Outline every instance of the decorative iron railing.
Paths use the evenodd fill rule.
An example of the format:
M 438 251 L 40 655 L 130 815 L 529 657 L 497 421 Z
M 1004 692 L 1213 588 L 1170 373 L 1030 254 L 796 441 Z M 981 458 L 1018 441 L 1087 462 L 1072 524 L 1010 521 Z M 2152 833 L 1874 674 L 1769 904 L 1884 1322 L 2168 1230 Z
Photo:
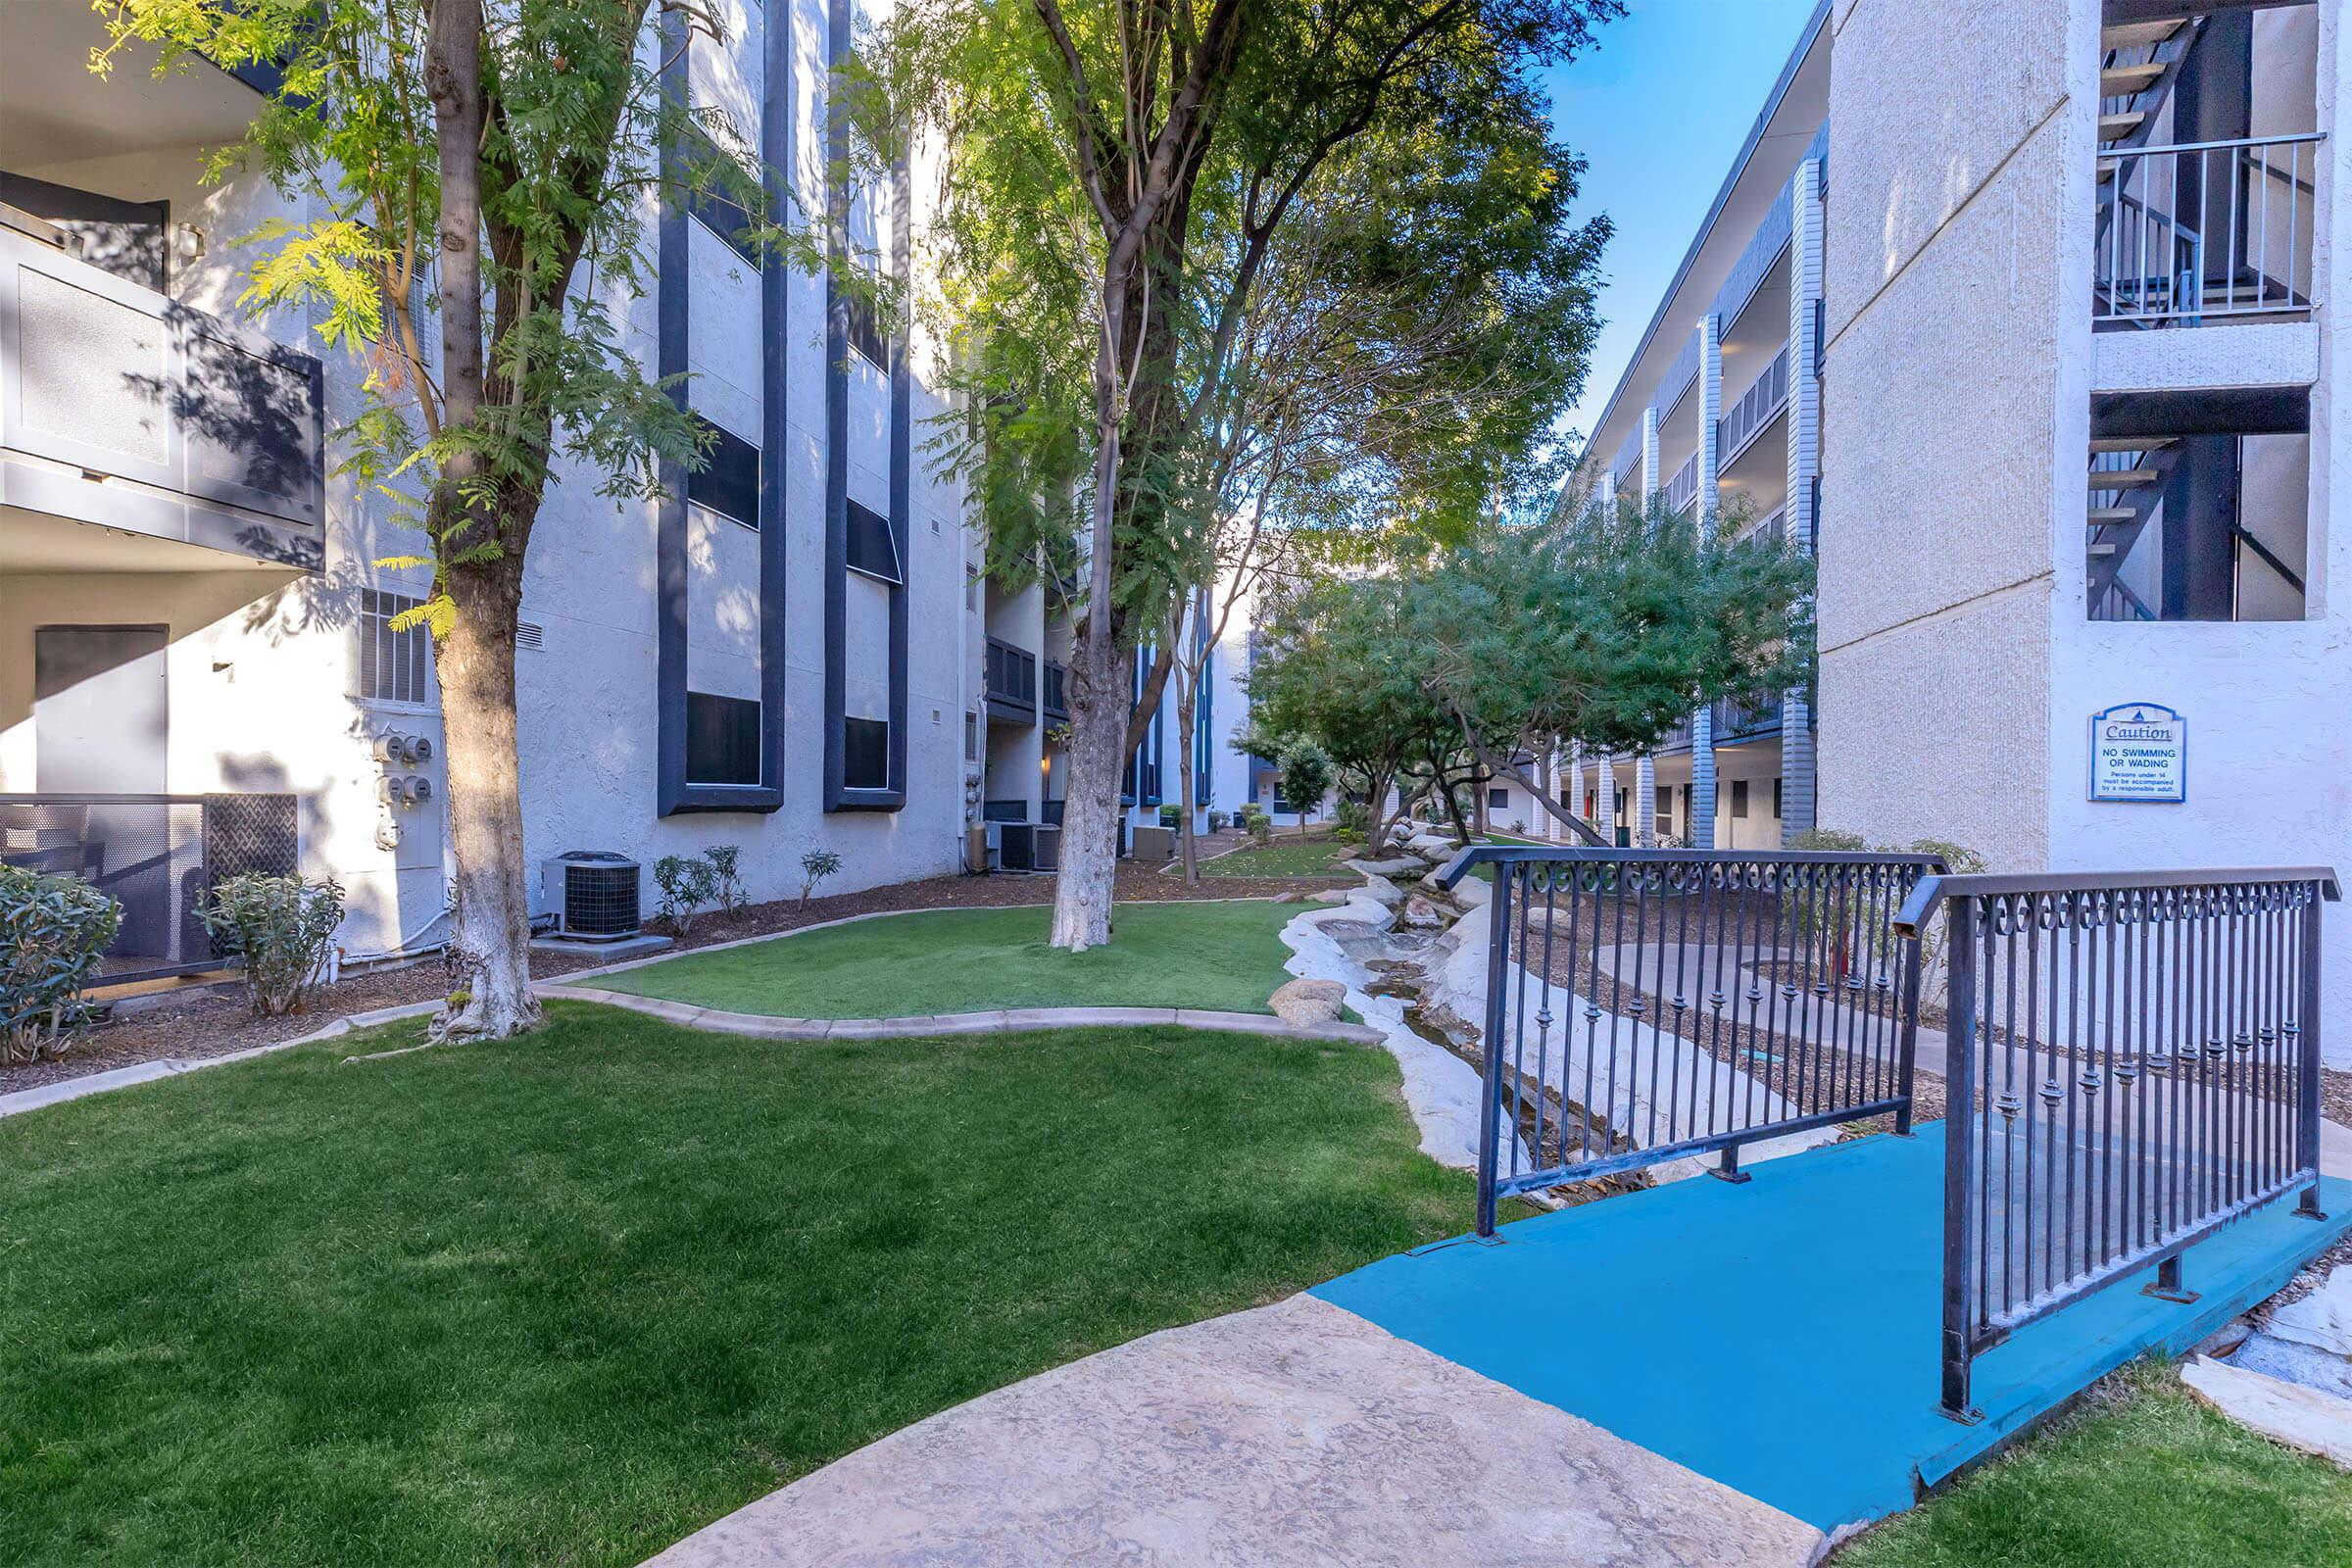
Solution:
M 81 878 L 122 904 L 122 922 L 102 962 L 100 979 L 108 984 L 220 968 L 236 961 L 212 942 L 199 915 L 212 885 L 247 870 L 290 875 L 300 869 L 297 797 L 280 793 L 236 793 L 196 796 L 45 793 L 0 795 L 0 863 Z
M 2308 312 L 2313 304 L 2313 236 L 2316 218 L 2315 181 L 2323 133 L 2100 150 L 2098 169 L 2100 211 L 2094 266 L 2093 320 L 2146 326 L 2198 325 L 2207 318 Z
M 1719 1152 L 1717 1174 L 1738 1181 L 1743 1146 L 1839 1123 L 1891 1114 L 1897 1131 L 1908 1131 L 1916 1033 L 1917 945 L 1896 935 L 1892 920 L 1918 880 L 1942 869 L 1933 857 L 1835 853 L 1689 851 L 1471 846 L 1439 875 L 1446 887 L 1483 865 L 1493 874 L 1477 1230 L 1492 1235 L 1499 1198 Z
M 2182 1298 L 2181 1252 L 2214 1230 L 2301 1186 L 2301 1212 L 2318 1213 L 2321 904 L 2338 897 L 2330 868 L 1933 877 L 1913 889 L 1895 928 L 1910 937 L 1940 912 L 1948 939 L 1942 1359 L 1943 1408 L 1969 1420 L 1972 1359 L 2023 1326 L 2155 1264 L 2151 1293 Z

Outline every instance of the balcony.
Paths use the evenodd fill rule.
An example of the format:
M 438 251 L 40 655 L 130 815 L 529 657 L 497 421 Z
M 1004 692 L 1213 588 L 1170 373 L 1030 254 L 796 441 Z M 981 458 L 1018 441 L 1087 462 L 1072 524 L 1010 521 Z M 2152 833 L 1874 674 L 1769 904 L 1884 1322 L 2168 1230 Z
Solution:
M 990 717 L 1032 725 L 1038 720 L 1037 661 L 1034 655 L 993 635 L 986 640 L 984 687 Z
M 1718 423 L 1718 447 L 1720 466 L 1727 468 L 1785 408 L 1788 395 L 1788 351 L 1785 345 Z
M 67 523 L 82 523 L 299 570 L 318 570 L 323 561 L 323 374 L 319 362 L 74 255 L 78 236 L 13 209 L 0 208 L 0 531 L 16 556 L 48 561 L 54 569 L 74 564 Z M 161 566 L 201 564 L 203 560 L 182 550 L 144 563 Z
M 251 871 L 289 875 L 299 870 L 298 807 L 292 794 L 140 795 L 49 793 L 0 795 L 0 863 L 81 878 L 122 905 L 120 932 L 103 956 L 99 982 L 109 984 L 220 969 L 236 961 L 208 935 L 198 915 L 211 887 L 230 876 Z
M 2315 181 L 2324 137 L 2315 133 L 2102 150 L 2099 159 L 2099 221 L 2095 262 L 2093 317 L 2098 329 L 2194 327 L 2212 320 L 2252 318 L 2292 318 L 2312 309 Z
M 1779 698 L 1768 693 L 1718 699 L 1710 708 L 1713 741 L 1718 745 L 1778 733 L 1782 722 L 1782 710 Z

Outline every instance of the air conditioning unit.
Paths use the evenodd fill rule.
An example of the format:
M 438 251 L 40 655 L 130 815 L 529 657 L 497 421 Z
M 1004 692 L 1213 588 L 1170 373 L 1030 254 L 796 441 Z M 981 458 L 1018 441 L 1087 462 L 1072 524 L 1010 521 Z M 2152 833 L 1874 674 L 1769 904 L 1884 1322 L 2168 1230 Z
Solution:
M 1062 831 L 1058 826 L 1041 825 L 1035 831 L 1034 862 L 1036 871 L 1058 871 L 1059 840 Z
M 616 852 L 571 851 L 543 862 L 543 895 L 556 919 L 559 936 L 592 942 L 616 941 L 637 935 L 641 929 L 640 908 L 641 873 L 639 863 Z
M 1027 871 L 1035 869 L 1035 826 L 1028 823 L 1004 822 L 995 825 L 998 830 L 998 863 L 1001 869 L 1011 871 Z

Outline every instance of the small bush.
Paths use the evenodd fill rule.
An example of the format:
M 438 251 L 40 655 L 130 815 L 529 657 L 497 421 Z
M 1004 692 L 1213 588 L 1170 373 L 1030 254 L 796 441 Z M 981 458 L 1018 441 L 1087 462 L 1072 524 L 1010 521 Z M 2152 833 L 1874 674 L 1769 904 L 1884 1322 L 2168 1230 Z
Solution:
M 30 1060 L 45 1053 L 61 1055 L 87 1013 L 78 997 L 120 927 L 122 905 L 77 878 L 37 873 L 19 867 L 0 866 L 0 1060 Z
M 1158 819 L 1161 826 L 1167 828 L 1175 828 L 1180 824 L 1182 814 L 1181 806 L 1173 804 L 1162 804 L 1158 809 Z
M 1342 826 L 1334 829 L 1331 836 L 1335 843 L 1346 845 L 1356 845 L 1364 843 L 1367 835 L 1362 831 L 1351 827 Z
M 712 868 L 715 897 L 724 912 L 731 914 L 743 907 L 748 902 L 745 886 L 739 872 L 740 849 L 732 845 L 717 845 L 705 848 L 704 857 Z
M 264 1017 L 299 1011 L 318 976 L 343 914 L 344 891 L 332 877 L 311 884 L 300 877 L 248 872 L 216 884 L 199 911 L 203 922 L 219 947 L 241 956 L 253 1016 Z
M 1222 831 L 1231 824 L 1233 819 L 1230 813 L 1212 810 L 1206 815 L 1210 832 Z
M 718 892 L 718 871 L 706 857 L 663 856 L 654 865 L 654 878 L 660 894 L 659 913 L 669 920 L 674 932 L 681 937 L 688 935 L 703 906 L 711 902 Z
M 822 881 L 840 871 L 843 862 L 839 854 L 828 849 L 815 849 L 805 853 L 800 861 L 804 876 L 801 903 L 805 905 Z
M 1351 799 L 1345 799 L 1338 803 L 1335 818 L 1338 829 L 1344 832 L 1352 832 L 1358 835 L 1358 841 L 1370 829 L 1372 812 L 1368 803 Z

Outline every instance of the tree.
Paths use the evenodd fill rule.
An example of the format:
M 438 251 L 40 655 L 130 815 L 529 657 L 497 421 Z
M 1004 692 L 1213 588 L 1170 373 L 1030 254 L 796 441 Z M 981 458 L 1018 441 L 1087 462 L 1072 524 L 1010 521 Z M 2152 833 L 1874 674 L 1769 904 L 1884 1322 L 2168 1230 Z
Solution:
M 1771 536 L 1739 537 L 1744 518 L 1735 514 L 1703 523 L 1677 514 L 1659 495 L 1648 505 L 1593 506 L 1560 522 L 1495 529 L 1417 574 L 1407 598 L 1409 634 L 1427 652 L 1422 686 L 1450 718 L 1463 753 L 1488 773 L 1514 780 L 1559 821 L 1577 820 L 1530 784 L 1515 760 L 1524 753 L 1574 739 L 1606 751 L 1642 750 L 1699 705 L 1737 692 L 1784 690 L 1805 678 L 1812 658 L 1811 559 Z
M 1329 162 L 1269 248 L 1256 298 L 1239 331 L 1223 393 L 1202 416 L 1211 450 L 1204 549 L 1190 595 L 1193 621 L 1208 633 L 1181 644 L 1175 679 L 1179 736 L 1190 745 L 1209 649 L 1222 639 L 1236 607 L 1279 572 L 1313 576 L 1329 558 L 1361 558 L 1372 539 L 1461 539 L 1516 487 L 1523 501 L 1553 489 L 1554 426 L 1582 384 L 1596 327 L 1592 275 L 1609 229 L 1606 219 L 1568 222 L 1580 163 L 1549 140 L 1546 122 L 1527 104 L 1523 118 L 1498 113 L 1453 135 L 1422 125 L 1375 127 Z M 1189 774 L 1182 844 L 1187 879 L 1194 879 Z M 1379 765 L 1377 779 L 1358 778 L 1382 802 L 1394 769 Z
M 679 385 L 648 377 L 624 348 L 620 309 L 651 286 L 644 199 L 701 190 L 753 215 L 747 238 L 815 266 L 818 247 L 768 211 L 749 144 L 720 111 L 677 103 L 640 46 L 652 0 L 317 0 L 301 5 L 217 0 L 105 0 L 110 44 L 92 58 L 100 74 L 132 39 L 161 44 L 160 74 L 206 59 L 224 69 L 270 64 L 279 77 L 243 142 L 215 156 L 209 177 L 258 170 L 308 214 L 262 225 L 244 306 L 316 308 L 320 338 L 367 364 L 362 412 L 337 436 L 347 454 L 339 468 L 379 491 L 427 540 L 429 556 L 386 564 L 430 565 L 433 593 L 417 617 L 431 629 L 443 698 L 456 908 L 452 951 L 458 985 L 432 1028 L 438 1037 L 510 1035 L 534 1025 L 515 733 L 514 642 L 526 551 L 556 462 L 576 461 L 608 495 L 656 497 L 663 464 L 700 466 L 715 437 L 687 411 Z M 719 35 L 717 13 L 694 0 L 662 0 L 662 51 L 683 50 L 690 29 Z
M 1294 736 L 1283 747 L 1275 764 L 1279 792 L 1292 801 L 1298 813 L 1300 833 L 1304 837 L 1310 808 L 1321 801 L 1334 783 L 1334 770 L 1331 757 L 1308 736 Z
M 1736 692 L 1784 689 L 1804 677 L 1811 658 L 1810 561 L 1768 537 L 1733 542 L 1739 517 L 1706 531 L 1658 502 L 1647 508 L 1594 509 L 1542 525 L 1490 526 L 1464 543 L 1378 574 L 1309 587 L 1270 619 L 1250 685 L 1263 724 L 1308 735 L 1368 781 L 1395 780 L 1407 799 L 1434 795 L 1464 843 L 1470 834 L 1462 794 L 1510 777 L 1573 829 L 1580 821 L 1528 782 L 1515 759 L 1572 739 L 1611 751 L 1647 748 L 1699 704 Z
M 1385 574 L 1313 583 L 1279 606 L 1259 623 L 1259 654 L 1249 674 L 1252 708 L 1271 732 L 1312 735 L 1340 767 L 1359 780 L 1372 806 L 1366 853 L 1376 858 L 1386 844 L 1385 802 L 1412 762 L 1449 750 L 1456 742 L 1450 715 L 1424 685 L 1424 653 L 1405 624 L 1405 579 Z
M 953 130 L 935 231 L 952 329 L 972 347 L 973 437 L 994 563 L 1034 570 L 1038 530 L 1072 532 L 1085 543 L 1070 676 L 1070 771 L 1052 942 L 1077 951 L 1108 940 L 1119 774 L 1137 725 L 1156 702 L 1175 651 L 1162 647 L 1138 709 L 1130 711 L 1123 655 L 1172 623 L 1201 509 L 1170 504 L 1198 480 L 1200 414 L 1216 399 L 1275 235 L 1326 162 L 1377 123 L 1462 126 L 1534 96 L 1530 68 L 1569 58 L 1618 0 L 1346 0 L 1317 8 L 1267 0 L 1187 0 L 1160 6 L 1035 0 L 1027 9 L 973 0 L 922 0 L 902 14 L 881 56 L 906 115 Z M 1083 409 L 1090 438 L 1075 448 L 1055 428 Z

